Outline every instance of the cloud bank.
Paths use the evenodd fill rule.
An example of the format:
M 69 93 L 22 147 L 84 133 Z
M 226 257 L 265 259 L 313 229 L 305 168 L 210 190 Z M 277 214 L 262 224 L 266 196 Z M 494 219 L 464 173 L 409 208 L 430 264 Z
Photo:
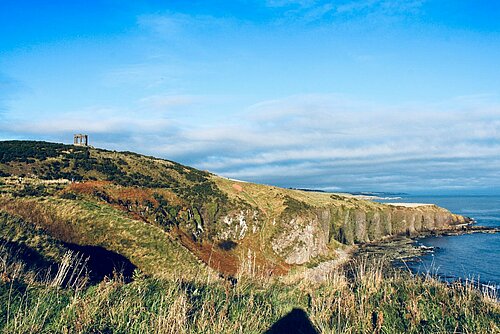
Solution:
M 137 108 L 128 110 L 98 109 L 59 115 L 53 119 L 4 119 L 0 125 L 0 131 L 16 138 L 42 138 L 70 142 L 73 131 L 89 133 L 95 146 L 119 150 L 134 150 L 175 160 L 233 178 L 290 187 L 344 190 L 410 191 L 500 188 L 500 104 L 491 96 L 466 96 L 431 104 L 410 103 L 395 105 L 380 104 L 372 101 L 360 101 L 349 97 L 333 94 L 309 94 L 259 102 L 225 114 L 223 120 L 214 121 L 207 117 L 183 119 L 178 115 L 217 100 L 206 96 L 172 95 L 147 97 L 138 101 Z

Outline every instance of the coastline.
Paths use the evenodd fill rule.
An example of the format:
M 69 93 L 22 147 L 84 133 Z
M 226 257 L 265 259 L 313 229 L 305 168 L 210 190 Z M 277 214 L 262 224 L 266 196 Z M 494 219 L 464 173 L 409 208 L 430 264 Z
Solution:
M 485 233 L 489 234 L 500 233 L 500 227 L 494 227 L 480 226 L 468 224 L 461 227 L 461 229 L 450 230 L 450 229 L 427 231 L 423 231 L 417 234 L 410 236 L 406 236 L 400 235 L 392 236 L 380 241 L 361 244 L 357 245 L 357 249 L 353 253 L 352 259 L 353 258 L 365 255 L 385 255 L 390 261 L 394 257 L 394 259 L 402 259 L 423 255 L 430 250 L 426 247 L 418 247 L 413 244 L 419 239 L 432 236 L 434 237 L 443 236 L 455 236 L 478 233 Z M 393 256 L 397 253 L 401 255 L 397 258 Z
M 290 283 L 302 280 L 306 280 L 313 283 L 320 283 L 328 279 L 329 275 L 340 268 L 347 266 L 351 263 L 358 260 L 376 260 L 383 259 L 387 261 L 391 268 L 402 268 L 402 263 L 413 261 L 422 256 L 433 252 L 434 248 L 415 244 L 418 240 L 426 237 L 451 236 L 455 236 L 479 233 L 485 233 L 489 234 L 500 233 L 500 228 L 474 225 L 474 222 L 463 224 L 460 229 L 456 229 L 452 230 L 448 229 L 429 231 L 423 231 L 417 234 L 409 236 L 405 235 L 397 235 L 388 237 L 382 240 L 354 245 L 339 251 L 338 258 L 320 263 L 314 267 L 306 269 L 300 272 L 284 278 L 284 282 Z
M 429 275 L 448 284 L 455 283 L 471 285 L 475 288 L 490 295 L 493 295 L 495 299 L 499 300 L 500 282 L 495 282 L 492 284 L 488 281 L 483 281 L 480 279 L 472 279 L 467 277 L 455 276 L 432 271 L 430 267 L 427 272 L 420 272 L 412 266 L 422 262 L 421 257 L 434 253 L 435 250 L 440 248 L 418 244 L 418 240 L 428 237 L 451 236 L 456 236 L 481 233 L 490 234 L 500 233 L 500 227 L 474 226 L 469 226 L 461 230 L 452 231 L 448 230 L 434 231 L 430 231 L 414 236 L 400 236 L 380 242 L 368 243 L 359 246 L 353 254 L 351 260 L 362 259 L 367 259 L 376 260 L 381 258 L 386 260 L 387 269 L 392 268 L 406 270 L 411 272 L 415 275 Z

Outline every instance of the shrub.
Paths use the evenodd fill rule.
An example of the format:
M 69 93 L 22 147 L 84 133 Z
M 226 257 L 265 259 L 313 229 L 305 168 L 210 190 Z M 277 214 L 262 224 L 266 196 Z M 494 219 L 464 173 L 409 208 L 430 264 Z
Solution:
M 47 194 L 46 187 L 43 185 L 38 185 L 34 186 L 30 184 L 25 184 L 22 188 L 21 190 L 15 191 L 14 190 L 13 195 L 16 197 L 37 196 L 44 196 Z

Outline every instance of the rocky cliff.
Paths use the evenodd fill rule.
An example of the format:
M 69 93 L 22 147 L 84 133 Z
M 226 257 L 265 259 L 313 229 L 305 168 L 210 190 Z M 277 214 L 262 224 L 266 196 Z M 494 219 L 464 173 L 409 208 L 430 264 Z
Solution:
M 222 218 L 228 223 L 217 237 L 222 238 L 230 237 L 240 241 L 249 235 L 258 234 L 262 243 L 270 245 L 273 252 L 290 264 L 304 264 L 317 257 L 327 256 L 340 246 L 378 241 L 397 235 L 405 235 L 412 236 L 424 231 L 456 229 L 469 222 L 468 218 L 454 214 L 447 210 L 431 204 L 408 206 L 402 205 L 389 205 L 358 199 L 350 195 L 319 193 L 306 191 L 288 190 L 228 180 L 218 180 L 219 186 L 229 194 L 241 199 L 247 198 L 247 202 L 255 204 L 255 209 L 246 212 L 242 211 L 235 215 Z
M 415 235 L 422 231 L 453 229 L 466 222 L 464 217 L 455 215 L 444 209 L 431 205 L 414 208 L 396 207 L 385 205 L 361 206 L 357 208 L 348 208 L 334 205 L 327 208 L 317 209 L 298 215 L 294 218 L 284 219 L 281 224 L 282 232 L 277 234 L 272 241 L 274 250 L 284 258 L 287 263 L 294 264 L 306 263 L 315 257 L 328 254 L 330 244 L 334 240 L 344 244 L 364 243 L 378 241 L 392 236 L 404 234 L 409 235 Z
M 119 152 L 51 143 L 10 141 L 0 143 L 0 170 L 2 199 L 0 209 L 13 214 L 27 202 L 34 206 L 42 202 L 44 207 L 53 207 L 54 212 L 63 211 L 62 206 L 79 209 L 65 210 L 65 216 L 57 220 L 59 229 L 76 229 L 69 241 L 73 243 L 95 244 L 132 257 L 135 265 L 151 273 L 165 268 L 158 268 L 153 262 L 141 266 L 141 262 L 155 257 L 157 263 L 168 263 L 168 254 L 158 254 L 159 247 L 143 238 L 144 224 L 148 225 L 148 233 L 159 233 L 173 253 L 179 246 L 186 259 L 176 263 L 194 263 L 200 261 L 224 274 L 251 273 L 284 274 L 293 266 L 313 263 L 319 259 L 335 258 L 338 250 L 353 244 L 377 241 L 399 234 L 415 235 L 421 231 L 453 229 L 467 222 L 465 218 L 433 205 L 410 207 L 386 205 L 358 199 L 349 195 L 299 191 L 231 180 L 173 162 L 128 152 Z M 126 228 L 102 219 L 94 219 L 91 224 L 102 224 L 91 230 L 81 218 L 89 210 L 88 217 L 99 217 L 104 208 L 115 215 L 125 215 L 119 221 L 127 221 Z M 126 229 L 132 230 L 144 240 L 140 254 L 131 252 L 127 246 L 133 241 Z M 107 234 L 118 227 L 121 234 L 114 235 L 115 241 L 94 233 L 105 223 Z M 36 222 L 56 236 L 53 222 Z M 23 219 L 36 221 L 25 209 Z

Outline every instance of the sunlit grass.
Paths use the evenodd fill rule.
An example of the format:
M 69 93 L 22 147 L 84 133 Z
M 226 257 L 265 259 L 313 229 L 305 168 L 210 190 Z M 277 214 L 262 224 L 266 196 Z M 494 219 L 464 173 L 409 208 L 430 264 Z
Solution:
M 10 279 L 0 282 L 1 317 L 0 326 L 5 333 L 32 333 L 36 332 L 61 333 L 262 333 L 294 308 L 303 309 L 320 333 L 498 333 L 500 329 L 500 306 L 495 300 L 482 294 L 470 284 L 459 284 L 447 285 L 428 277 L 413 277 L 409 274 L 395 270 L 387 271 L 382 263 L 361 260 L 351 264 L 348 276 L 342 271 L 334 272 L 325 283 L 317 285 L 304 284 L 296 285 L 286 285 L 273 280 L 264 281 L 246 278 L 241 278 L 236 285 L 207 277 L 196 282 L 179 279 L 162 279 L 147 277 L 137 271 L 131 283 L 125 284 L 119 275 L 93 286 L 74 285 L 71 289 L 57 284 L 69 271 L 56 275 L 57 279 L 43 283 L 26 283 L 23 279 L 24 273 L 18 268 L 14 278 L 11 268 L 1 268 Z
M 18 198 L 14 200 L 9 197 L 2 197 L 0 201 L 0 208 L 10 214 L 19 216 L 35 225 L 48 231 L 60 240 L 85 245 L 101 246 L 123 255 L 145 272 L 160 277 L 195 277 L 200 273 L 204 273 L 207 269 L 189 252 L 160 228 L 142 221 L 131 219 L 122 212 L 108 205 L 91 201 L 73 201 L 53 197 L 41 198 Z

